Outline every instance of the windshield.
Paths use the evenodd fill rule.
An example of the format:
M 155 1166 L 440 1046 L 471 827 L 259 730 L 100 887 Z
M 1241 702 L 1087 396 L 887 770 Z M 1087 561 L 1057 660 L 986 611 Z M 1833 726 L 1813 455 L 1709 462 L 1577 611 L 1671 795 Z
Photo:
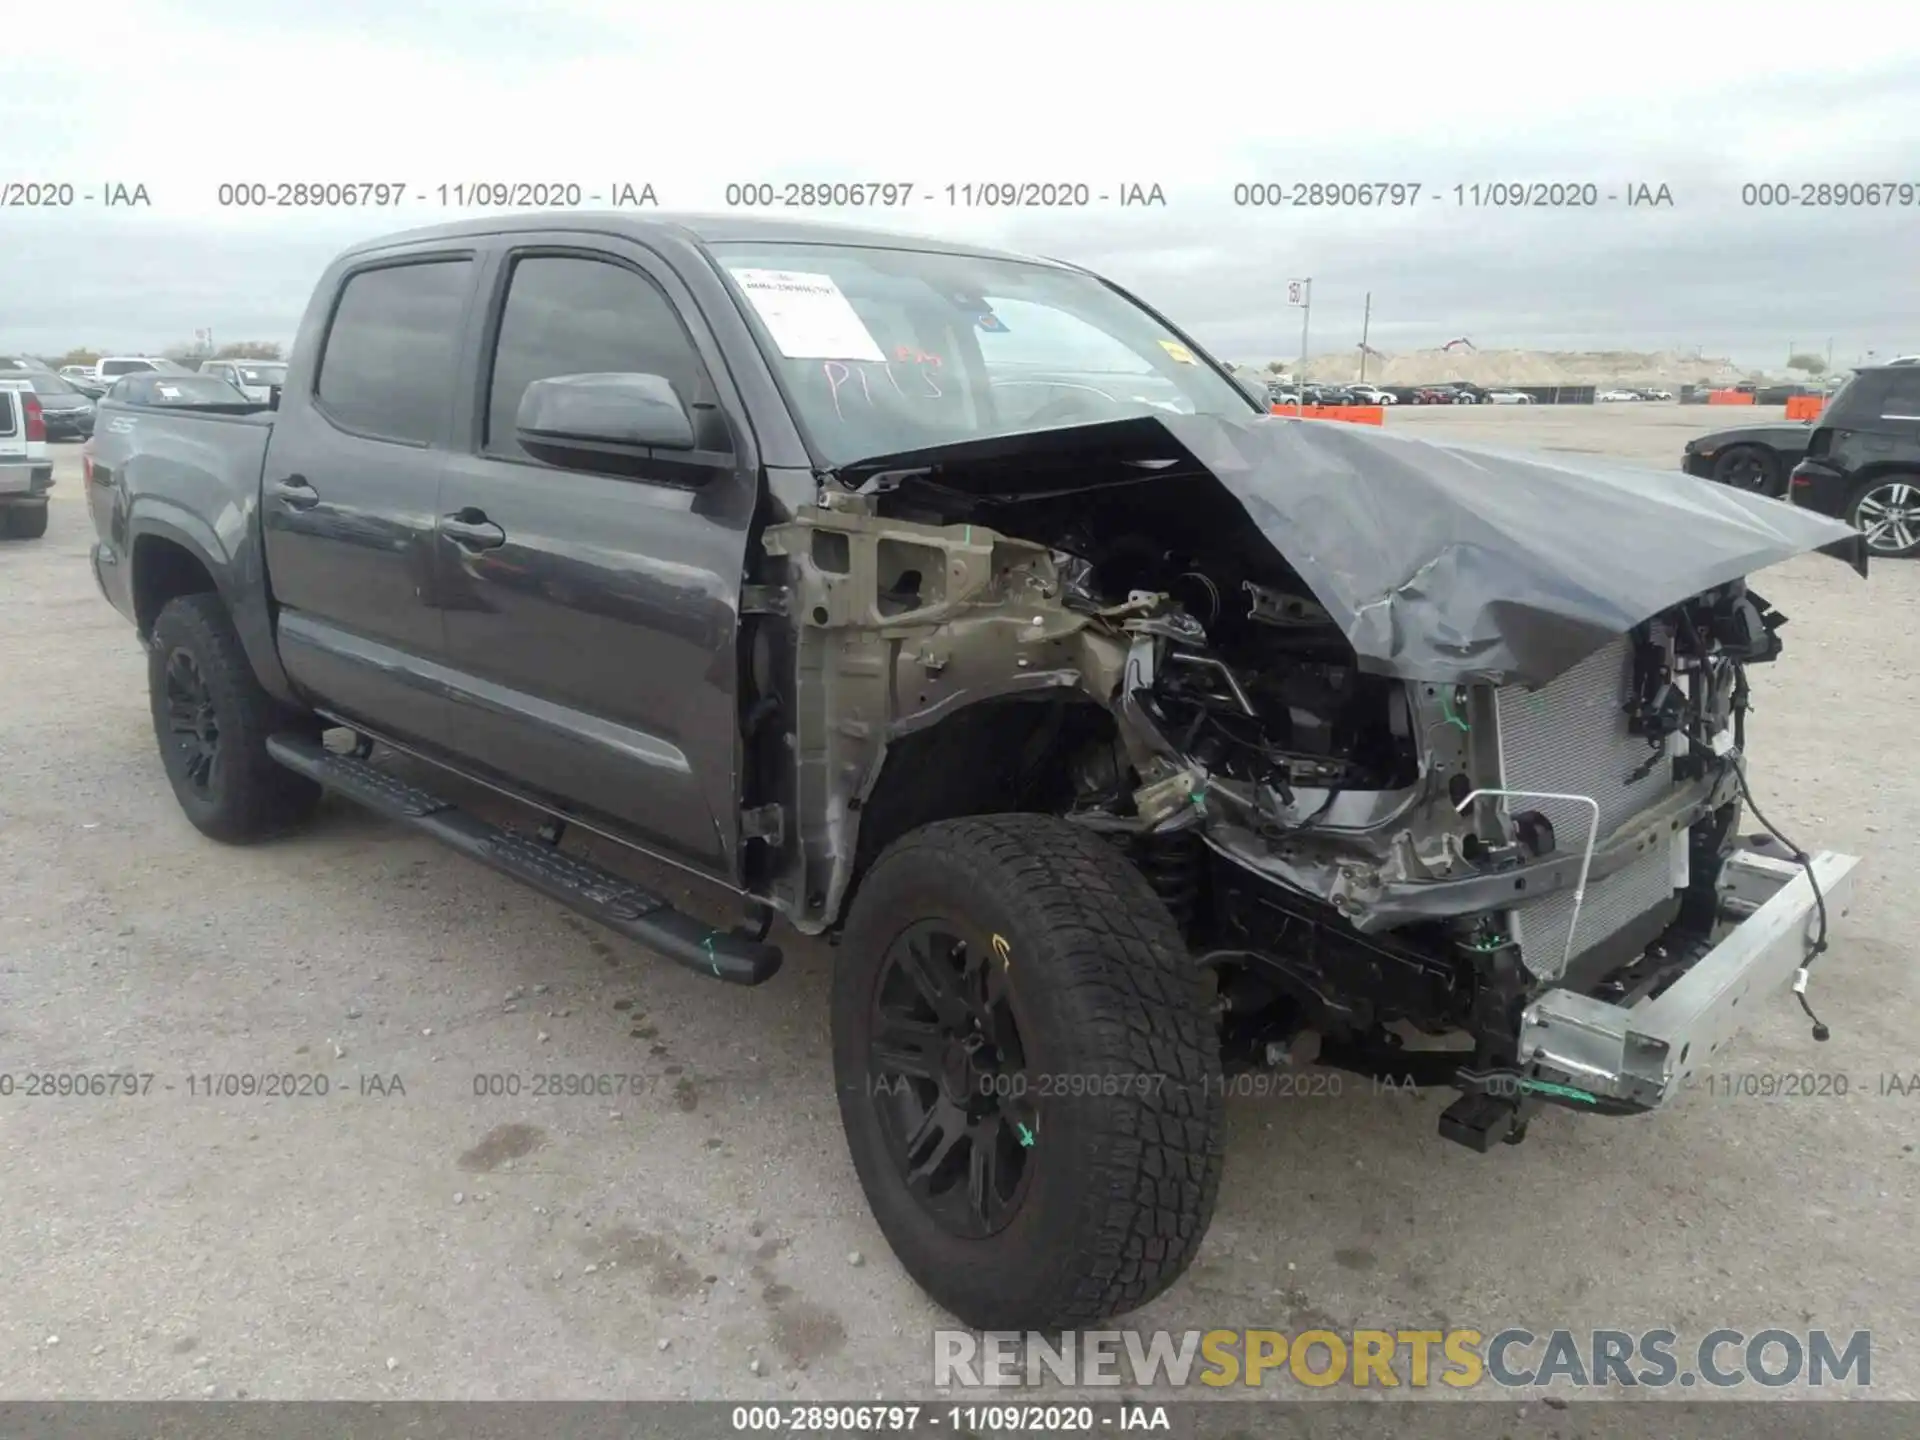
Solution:
M 1175 333 L 1092 276 L 1029 262 L 846 245 L 718 243 L 712 246 L 739 293 L 762 348 L 778 373 L 813 447 L 828 465 L 953 442 L 1165 411 L 1242 416 L 1260 408 L 1240 386 L 1199 359 Z
M 80 393 L 65 380 L 55 375 L 35 373 L 31 378 L 31 382 L 36 392 L 42 395 L 74 395 Z
M 248 386 L 262 387 L 276 385 L 284 385 L 286 366 L 281 364 L 240 365 L 239 372 L 241 383 Z
M 104 376 L 116 376 L 132 373 L 153 371 L 156 367 L 152 362 L 138 359 L 123 359 L 121 360 L 105 360 L 100 363 L 100 374 Z

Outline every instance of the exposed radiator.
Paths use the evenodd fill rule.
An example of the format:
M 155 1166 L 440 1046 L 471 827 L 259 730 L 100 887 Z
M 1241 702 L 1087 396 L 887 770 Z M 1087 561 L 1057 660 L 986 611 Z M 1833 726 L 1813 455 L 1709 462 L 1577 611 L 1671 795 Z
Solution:
M 1637 780 L 1630 779 L 1650 758 L 1646 738 L 1630 734 L 1624 706 L 1631 692 L 1633 661 L 1631 642 L 1622 637 L 1536 692 L 1516 686 L 1497 689 L 1494 704 L 1502 788 L 1591 796 L 1598 806 L 1600 839 L 1665 796 L 1675 785 L 1669 764 L 1659 763 Z M 1572 953 L 1575 958 L 1667 900 L 1683 879 L 1688 837 L 1684 831 L 1619 872 L 1589 884 Z M 1569 931 L 1574 917 L 1574 890 L 1569 888 L 1513 909 L 1513 929 L 1526 968 L 1540 979 L 1555 979 L 1567 968 Z M 1508 811 L 1538 810 L 1551 821 L 1559 849 L 1577 854 L 1584 848 L 1592 812 L 1572 801 L 1506 800 Z

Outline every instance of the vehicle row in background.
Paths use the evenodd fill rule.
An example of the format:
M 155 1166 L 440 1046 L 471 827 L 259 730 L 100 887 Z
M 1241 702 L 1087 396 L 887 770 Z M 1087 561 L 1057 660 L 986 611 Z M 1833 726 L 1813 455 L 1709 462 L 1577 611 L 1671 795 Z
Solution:
M 1692 475 L 1781 500 L 1847 521 L 1863 532 L 1871 554 L 1892 558 L 1920 555 L 1920 368 L 1896 362 L 1856 370 L 1826 404 L 1817 420 L 1764 422 L 1717 431 L 1688 441 L 1683 450 L 1681 468 Z
M 1585 403 L 1593 401 L 1673 401 L 1673 393 L 1663 389 L 1608 389 L 1596 395 L 1592 386 L 1528 386 L 1504 385 L 1488 388 L 1464 380 L 1415 386 L 1401 385 L 1381 386 L 1365 382 L 1300 384 L 1285 377 L 1266 382 L 1270 402 L 1281 405 L 1385 405 Z
M 44 413 L 29 371 L 0 370 L 0 534 L 7 538 L 28 539 L 43 537 L 47 523 L 47 496 L 54 483 Z

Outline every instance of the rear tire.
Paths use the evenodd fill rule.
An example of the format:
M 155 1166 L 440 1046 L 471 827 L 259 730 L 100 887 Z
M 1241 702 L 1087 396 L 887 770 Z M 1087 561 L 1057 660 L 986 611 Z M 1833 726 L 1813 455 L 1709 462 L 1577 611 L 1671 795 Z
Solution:
M 202 593 L 175 598 L 162 609 L 153 626 L 149 658 L 150 708 L 163 765 L 184 814 L 204 835 L 228 843 L 248 843 L 280 833 L 308 818 L 320 797 L 320 786 L 271 760 L 265 748 L 266 737 L 280 730 L 317 728 L 317 721 L 293 713 L 270 697 L 259 683 L 223 604 L 216 595 Z
M 1849 501 L 1843 518 L 1866 536 L 1869 555 L 1886 558 L 1908 558 L 1920 553 L 1920 474 L 1882 474 L 1862 483 Z
M 9 506 L 4 510 L 5 533 L 9 539 L 36 539 L 45 536 L 48 520 L 48 506 L 44 503 L 36 505 Z
M 943 821 L 909 833 L 881 855 L 859 887 L 836 963 L 832 994 L 833 1051 L 840 1106 L 853 1162 L 880 1228 L 907 1271 L 933 1299 L 971 1327 L 1026 1330 L 1085 1325 L 1134 1310 L 1168 1288 L 1191 1264 L 1211 1220 L 1222 1168 L 1223 1099 L 1218 1039 L 1207 985 L 1159 896 L 1114 846 L 1062 820 L 1034 814 Z

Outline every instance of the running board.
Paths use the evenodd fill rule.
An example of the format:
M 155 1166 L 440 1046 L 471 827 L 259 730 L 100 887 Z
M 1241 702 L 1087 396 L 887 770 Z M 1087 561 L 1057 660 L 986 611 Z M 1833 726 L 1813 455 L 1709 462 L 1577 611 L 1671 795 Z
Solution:
M 697 972 L 737 985 L 759 985 L 772 977 L 783 961 L 778 946 L 713 928 L 672 908 L 667 902 L 624 879 L 540 841 L 492 824 L 363 760 L 330 750 L 308 737 L 282 734 L 269 737 L 265 746 L 273 760 L 390 819 L 418 828 L 463 854 L 528 885 L 573 910 Z

